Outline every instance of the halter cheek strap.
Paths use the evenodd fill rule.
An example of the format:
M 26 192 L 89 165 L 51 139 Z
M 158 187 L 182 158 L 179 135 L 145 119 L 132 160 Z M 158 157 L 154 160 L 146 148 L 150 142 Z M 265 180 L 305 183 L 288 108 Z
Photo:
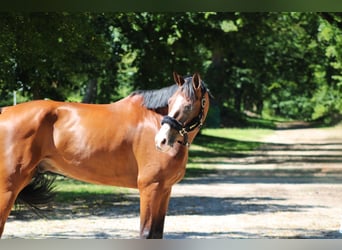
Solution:
M 161 125 L 166 124 L 164 123 L 168 124 L 174 129 L 184 138 L 183 142 L 179 141 L 178 142 L 183 145 L 186 146 L 190 146 L 190 144 L 188 141 L 188 133 L 195 130 L 196 128 L 200 129 L 202 127 L 203 123 L 203 118 L 205 103 L 206 102 L 205 97 L 206 90 L 207 89 L 203 88 L 202 89 L 201 108 L 198 116 L 194 118 L 186 125 L 184 125 L 174 118 L 170 116 L 164 116 L 161 122 Z

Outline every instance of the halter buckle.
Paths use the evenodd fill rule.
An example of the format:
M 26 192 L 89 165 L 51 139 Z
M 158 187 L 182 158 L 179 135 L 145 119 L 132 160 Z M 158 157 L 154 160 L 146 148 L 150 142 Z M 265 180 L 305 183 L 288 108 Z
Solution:
M 183 137 L 188 133 L 185 127 L 183 127 L 180 131 L 179 129 L 179 134 Z
M 206 102 L 206 101 L 204 94 L 201 100 L 201 107 L 204 109 Z

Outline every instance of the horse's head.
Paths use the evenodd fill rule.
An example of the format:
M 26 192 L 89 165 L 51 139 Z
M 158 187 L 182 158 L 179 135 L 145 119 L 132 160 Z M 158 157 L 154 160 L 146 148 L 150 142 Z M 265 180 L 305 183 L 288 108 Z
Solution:
M 209 94 L 201 79 L 199 74 L 194 74 L 193 77 L 188 77 L 184 79 L 176 73 L 174 73 L 174 78 L 176 83 L 179 87 L 178 89 L 168 101 L 168 115 L 163 118 L 159 132 L 155 135 L 155 141 L 157 149 L 163 152 L 170 150 L 174 145 L 175 141 L 185 146 L 189 146 L 195 136 L 201 127 L 203 123 L 209 108 Z

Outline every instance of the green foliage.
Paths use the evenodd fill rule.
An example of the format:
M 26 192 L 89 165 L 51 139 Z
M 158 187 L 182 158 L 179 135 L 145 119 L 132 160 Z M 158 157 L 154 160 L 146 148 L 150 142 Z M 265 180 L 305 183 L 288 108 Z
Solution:
M 312 102 L 314 105 L 314 110 L 312 114 L 312 119 L 316 120 L 320 118 L 324 118 L 326 122 L 327 123 L 331 123 L 333 118 L 338 116 L 342 114 L 342 85 L 337 89 L 333 89 L 329 86 L 325 85 L 322 85 L 318 90 L 313 98 Z
M 153 13 L 144 12 L 132 13 L 38 13 L 11 13 L 1 12 L 0 17 L 0 94 L 2 105 L 12 104 L 12 92 L 16 89 L 25 100 L 46 98 L 59 100 L 104 103 L 112 102 L 126 95 L 134 89 L 149 89 L 163 87 L 172 83 L 172 72 L 177 71 L 184 76 L 199 71 L 215 97 L 217 105 L 207 118 L 216 126 L 229 118 L 246 122 L 242 112 L 248 110 L 255 114 L 308 120 L 341 114 L 342 56 L 342 15 L 338 13 L 277 13 L 197 12 Z
M 325 21 L 320 23 L 318 38 L 321 43 L 326 45 L 325 48 L 325 55 L 327 64 L 325 68 L 319 68 L 319 70 L 316 74 L 316 80 L 320 83 L 316 90 L 316 91 L 312 98 L 311 103 L 313 104 L 314 108 L 312 115 L 312 119 L 324 118 L 327 123 L 331 123 L 334 118 L 342 115 L 342 29 L 335 26 Z M 340 24 L 342 20 L 340 16 Z

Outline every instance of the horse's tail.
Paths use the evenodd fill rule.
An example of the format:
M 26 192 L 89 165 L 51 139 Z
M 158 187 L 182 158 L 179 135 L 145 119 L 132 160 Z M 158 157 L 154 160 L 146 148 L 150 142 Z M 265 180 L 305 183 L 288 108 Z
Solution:
M 30 208 L 32 208 L 34 212 L 38 213 L 52 201 L 55 196 L 55 192 L 54 191 L 55 187 L 53 184 L 57 176 L 47 174 L 37 173 L 31 181 L 19 194 L 16 201 L 17 204 L 23 204 Z

